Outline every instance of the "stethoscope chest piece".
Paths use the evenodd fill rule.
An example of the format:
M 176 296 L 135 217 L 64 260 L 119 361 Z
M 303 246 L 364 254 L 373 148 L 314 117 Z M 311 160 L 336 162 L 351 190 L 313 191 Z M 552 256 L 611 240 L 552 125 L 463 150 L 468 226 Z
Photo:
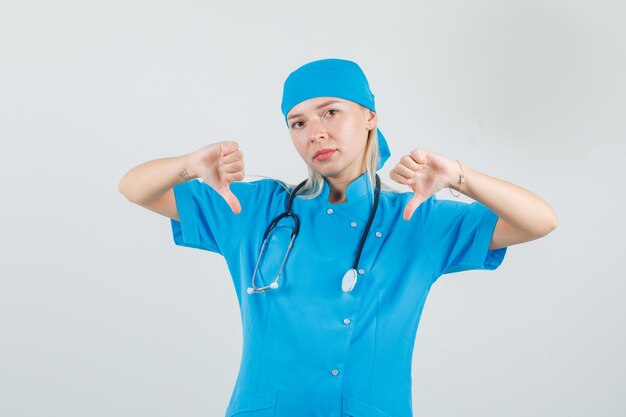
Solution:
M 357 280 L 357 271 L 354 269 L 349 269 L 344 275 L 342 281 L 342 288 L 343 292 L 348 292 L 352 291 L 356 284 Z

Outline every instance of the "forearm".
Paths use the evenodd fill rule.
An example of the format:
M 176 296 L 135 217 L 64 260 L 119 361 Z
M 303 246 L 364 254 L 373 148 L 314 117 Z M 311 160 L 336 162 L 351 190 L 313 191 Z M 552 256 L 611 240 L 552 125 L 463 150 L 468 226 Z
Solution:
M 533 193 L 519 186 L 495 177 L 482 173 L 463 164 L 464 183 L 459 185 L 458 181 L 461 170 L 457 161 L 452 161 L 448 186 L 481 203 L 488 207 L 509 224 L 536 237 L 544 236 L 556 227 L 558 222 L 556 214 L 548 203 Z
M 119 191 L 130 201 L 140 205 L 148 204 L 162 196 L 166 192 L 178 184 L 197 177 L 191 166 L 191 153 L 179 156 L 162 158 L 149 161 L 141 164 L 133 168 L 123 176 L 118 185 Z

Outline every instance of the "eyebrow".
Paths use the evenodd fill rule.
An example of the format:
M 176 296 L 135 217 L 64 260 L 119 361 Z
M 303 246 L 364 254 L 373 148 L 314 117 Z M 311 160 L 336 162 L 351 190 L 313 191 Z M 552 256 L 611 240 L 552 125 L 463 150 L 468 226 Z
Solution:
M 326 106 L 330 104 L 340 103 L 340 101 L 336 100 L 329 100 L 331 101 L 327 101 L 319 105 L 315 108 L 316 110 Z M 291 119 L 303 116 L 302 114 L 293 114 L 288 117 L 288 120 L 292 120 Z

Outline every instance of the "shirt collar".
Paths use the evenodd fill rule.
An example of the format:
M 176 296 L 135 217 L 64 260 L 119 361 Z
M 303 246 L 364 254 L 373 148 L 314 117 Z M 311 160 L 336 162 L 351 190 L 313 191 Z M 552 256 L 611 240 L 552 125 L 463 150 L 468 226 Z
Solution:
M 320 195 L 320 202 L 325 206 L 334 210 L 348 210 L 355 215 L 359 217 L 363 220 L 367 220 L 372 206 L 374 191 L 367 171 L 360 176 L 353 180 L 346 188 L 346 202 L 334 204 L 328 201 L 330 194 L 330 187 L 325 177 L 322 191 Z

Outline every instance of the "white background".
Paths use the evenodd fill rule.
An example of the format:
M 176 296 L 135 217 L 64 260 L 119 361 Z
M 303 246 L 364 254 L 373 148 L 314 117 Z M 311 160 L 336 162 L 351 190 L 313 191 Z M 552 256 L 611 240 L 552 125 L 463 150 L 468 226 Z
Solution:
M 73 1 L 5 1 L 0 8 L 0 149 L 2 228 L 0 274 L 0 415 L 10 417 L 37 416 L 223 416 L 238 372 L 242 337 L 237 299 L 223 258 L 214 253 L 174 246 L 169 219 L 128 202 L 116 187 L 126 171 L 147 160 L 184 154 L 219 140 L 236 140 L 245 154 L 246 173 L 271 176 L 293 183 L 306 177 L 306 166 L 292 146 L 280 109 L 283 82 L 290 72 L 308 61 L 332 57 L 356 60 L 365 72 L 375 95 L 380 124 L 393 154 L 380 175 L 385 183 L 409 190 L 389 179 L 388 172 L 411 149 L 423 147 L 462 161 L 465 165 L 525 187 L 551 203 L 560 219 L 558 228 L 543 239 L 511 247 L 497 271 L 469 271 L 444 276 L 432 287 L 419 328 L 413 360 L 413 402 L 416 417 L 626 416 L 625 366 L 624 171 L 626 156 L 626 33 L 622 1 L 338 1 Z M 440 198 L 452 198 L 447 189 Z

